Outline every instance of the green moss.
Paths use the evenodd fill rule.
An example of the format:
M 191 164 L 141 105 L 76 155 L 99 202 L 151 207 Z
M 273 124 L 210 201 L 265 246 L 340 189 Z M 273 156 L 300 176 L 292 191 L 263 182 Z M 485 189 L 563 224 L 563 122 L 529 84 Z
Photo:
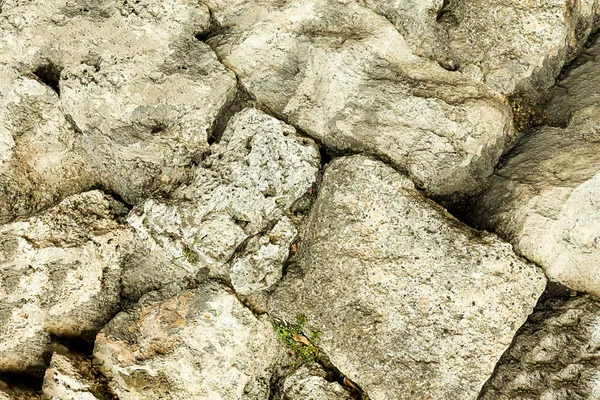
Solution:
M 319 362 L 323 359 L 318 347 L 322 333 L 317 330 L 312 330 L 307 338 L 303 333 L 304 328 L 308 320 L 304 314 L 301 314 L 296 317 L 296 324 L 275 324 L 275 330 L 281 339 L 289 349 L 291 354 L 295 356 L 298 364 L 309 362 Z

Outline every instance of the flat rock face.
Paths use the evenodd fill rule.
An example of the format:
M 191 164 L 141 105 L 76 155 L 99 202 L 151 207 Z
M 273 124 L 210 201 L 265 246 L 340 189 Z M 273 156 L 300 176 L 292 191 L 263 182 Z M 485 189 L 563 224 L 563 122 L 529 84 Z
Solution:
M 298 314 L 305 314 L 308 320 L 307 329 L 322 330 L 321 345 L 333 364 L 364 389 L 373 400 L 396 398 L 409 399 L 475 399 L 482 386 L 492 373 L 496 362 L 509 345 L 516 331 L 530 313 L 544 289 L 546 281 L 540 269 L 517 257 L 509 246 L 493 235 L 476 232 L 456 221 L 440 207 L 422 197 L 409 180 L 381 162 L 360 156 L 335 159 L 326 170 L 321 189 L 298 244 L 298 253 L 282 282 L 270 299 L 270 314 L 292 322 Z
M 81 336 L 99 329 L 118 311 L 120 299 L 120 262 L 121 250 L 132 238 L 132 231 L 121 224 L 127 211 L 120 203 L 98 191 L 93 191 L 70 197 L 40 216 L 0 227 L 0 338 L 0 372 L 24 372 L 44 365 L 43 356 L 47 353 L 51 335 L 71 337 Z
M 543 267 L 550 280 L 558 281 L 576 290 L 588 291 L 600 296 L 600 273 L 597 266 L 600 260 L 600 168 L 598 161 L 600 146 L 600 107 L 588 107 L 574 116 L 566 129 L 547 127 L 537 129 L 521 141 L 503 166 L 498 169 L 483 197 L 475 204 L 472 218 L 485 228 L 496 231 L 513 243 L 518 252 Z
M 407 172 L 414 181 L 432 195 L 448 195 L 476 191 L 485 177 L 490 176 L 511 130 L 511 113 L 503 99 L 469 78 L 443 69 L 437 63 L 415 55 L 394 26 L 384 18 L 353 1 L 338 0 L 334 1 L 316 0 L 301 2 L 258 2 L 250 7 L 242 1 L 212 1 L 207 2 L 222 30 L 208 41 L 224 64 L 236 73 L 242 85 L 263 104 L 278 115 L 315 138 L 334 151 L 375 153 Z
M 101 371 L 110 379 L 110 387 L 122 400 L 155 398 L 186 399 L 241 399 L 256 400 L 269 398 L 270 378 L 277 359 L 284 353 L 271 323 L 265 318 L 257 318 L 239 302 L 233 293 L 218 284 L 207 283 L 194 290 L 187 290 L 171 296 L 155 292 L 145 295 L 132 310 L 117 315 L 97 337 L 94 353 Z
M 354 397 L 346 390 L 336 382 L 329 382 L 325 379 L 326 375 L 325 371 L 315 366 L 302 366 L 291 375 L 284 380 L 281 396 L 282 400 L 352 400 Z
M 246 293 L 254 288 L 269 286 L 280 277 L 281 265 L 261 265 L 285 260 L 291 239 L 296 235 L 290 221 L 277 223 L 294 202 L 309 190 L 315 181 L 320 162 L 318 149 L 312 140 L 300 137 L 293 128 L 253 108 L 249 108 L 233 116 L 220 142 L 211 146 L 211 153 L 196 170 L 192 182 L 178 189 L 170 196 L 170 200 L 150 199 L 130 213 L 128 221 L 151 250 L 160 254 L 167 264 L 166 268 L 135 269 L 128 272 L 124 284 L 136 291 L 141 287 L 156 288 L 160 284 L 184 277 L 194 277 L 199 272 L 229 280 L 229 261 L 238 247 L 246 240 L 274 226 L 282 236 L 277 240 L 279 233 L 273 232 L 274 247 L 266 247 L 254 257 L 247 255 L 233 265 L 236 285 Z M 261 244 L 252 242 L 251 246 L 265 247 Z M 240 263 L 246 263 L 242 272 Z M 252 267 L 255 272 L 245 270 Z M 265 277 L 265 283 L 259 283 Z
M 1 175 L 19 174 L 19 178 L 37 191 L 36 182 L 52 187 L 64 178 L 74 187 L 87 175 L 77 176 L 77 165 L 69 165 L 63 158 L 82 157 L 88 170 L 94 174 L 94 182 L 120 194 L 128 203 L 137 203 L 151 193 L 172 190 L 186 177 L 191 160 L 208 148 L 207 140 L 218 113 L 235 92 L 235 76 L 220 64 L 208 46 L 193 37 L 209 28 L 209 10 L 197 1 L 86 1 L 50 0 L 34 4 L 4 1 L 0 23 L 0 57 L 5 71 L 0 78 L 0 85 L 26 87 L 33 95 L 32 100 L 23 93 L 12 95 L 10 90 L 0 98 L 4 127 L 0 126 L 0 159 L 12 165 L 12 170 Z M 38 109 L 28 124 L 9 125 Z M 55 197 L 75 189 L 53 189 Z M 46 89 L 34 86 L 35 78 L 47 85 Z M 49 200 L 33 198 L 32 202 Z M 35 205 L 25 204 L 24 210 Z
M 583 296 L 568 300 L 560 299 L 551 299 L 540 304 L 520 331 L 510 349 L 504 354 L 494 375 L 485 386 L 480 399 L 489 400 L 551 399 L 556 400 L 589 399 L 600 398 L 600 309 L 600 304 L 596 298 L 589 296 Z

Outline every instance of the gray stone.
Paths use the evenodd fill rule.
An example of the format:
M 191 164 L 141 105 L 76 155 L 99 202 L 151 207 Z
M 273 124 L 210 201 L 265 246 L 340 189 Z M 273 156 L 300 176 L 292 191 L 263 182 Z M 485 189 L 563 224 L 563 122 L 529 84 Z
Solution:
M 242 254 L 232 262 L 230 273 L 231 282 L 236 292 L 242 295 L 249 295 L 258 291 L 268 289 L 281 279 L 283 264 L 288 257 L 291 245 L 297 234 L 297 229 L 290 219 L 284 216 L 267 234 L 254 237 L 249 240 Z
M 207 0 L 215 19 L 222 27 L 208 42 L 224 64 L 235 72 L 244 88 L 254 95 L 259 102 L 282 118 L 318 140 L 331 150 L 338 152 L 369 152 L 389 160 L 397 167 L 406 171 L 416 183 L 430 194 L 439 196 L 478 191 L 485 178 L 491 174 L 511 133 L 511 113 L 503 98 L 466 76 L 445 70 L 435 62 L 416 56 L 396 29 L 389 21 L 354 1 L 340 0 L 280 1 L 276 2 L 260 1 L 249 6 L 245 1 Z
M 121 204 L 96 190 L 67 198 L 57 206 L 38 217 L 33 217 L 28 220 L 0 226 L 0 338 L 0 372 L 23 372 L 32 368 L 44 366 L 44 356 L 49 350 L 50 335 L 73 337 L 81 336 L 100 329 L 118 310 L 120 301 L 121 250 L 133 238 L 133 233 L 119 221 L 126 212 Z
M 220 285 L 207 283 L 196 289 L 173 294 L 167 291 L 149 293 L 132 309 L 116 316 L 97 337 L 94 354 L 101 372 L 109 378 L 109 385 L 121 400 L 163 398 L 187 400 L 193 398 L 267 400 L 269 396 L 271 376 L 278 360 L 285 353 L 273 328 L 267 317 L 257 318 L 237 300 L 234 294 Z
M 532 132 L 519 143 L 504 164 L 497 170 L 490 183 L 490 187 L 472 207 L 471 218 L 484 228 L 496 231 L 512 243 L 516 251 L 543 267 L 549 279 L 560 282 L 575 290 L 587 291 L 600 296 L 600 273 L 597 266 L 600 261 L 600 169 L 599 159 L 600 145 L 600 108 L 591 106 L 576 113 L 567 128 L 542 127 Z
M 158 288 L 157 284 L 194 277 L 200 272 L 229 281 L 230 267 L 227 263 L 244 241 L 275 225 L 296 200 L 309 190 L 316 179 L 315 175 L 320 167 L 319 152 L 313 141 L 299 136 L 293 128 L 253 108 L 248 108 L 235 115 L 230 121 L 220 142 L 211 145 L 211 153 L 196 170 L 192 182 L 172 192 L 169 200 L 151 199 L 134 209 L 127 219 L 150 250 L 166 266 L 132 269 L 127 272 L 124 282 L 126 291 Z M 235 267 L 236 282 L 246 291 L 251 289 L 246 285 L 264 286 L 272 284 L 280 272 L 273 271 L 279 259 L 284 259 L 292 232 L 283 232 L 282 242 L 275 248 L 269 265 L 255 265 L 251 255 L 247 254 L 244 268 L 259 268 L 262 272 L 240 271 L 241 264 Z M 247 273 L 255 276 L 242 278 Z M 288 226 L 284 230 L 294 229 Z M 265 277 L 265 283 L 259 283 Z
M 100 391 L 92 370 L 91 362 L 85 357 L 81 355 L 70 353 L 65 348 L 54 352 L 48 368 L 45 373 L 42 390 L 42 400 L 93 400 L 104 399 Z
M 117 193 L 129 203 L 137 203 L 151 194 L 169 192 L 186 180 L 192 160 L 208 149 L 208 137 L 220 111 L 234 97 L 236 82 L 234 75 L 219 63 L 211 49 L 193 36 L 208 30 L 209 10 L 199 2 L 145 0 L 136 2 L 111 0 L 96 1 L 49 0 L 38 4 L 23 4 L 11 1 L 4 2 L 0 24 L 0 57 L 7 70 L 17 72 L 0 76 L 3 85 L 25 87 L 27 92 L 12 96 L 10 91 L 0 99 L 0 117 L 16 127 L 0 127 L 0 158 L 10 166 L 10 171 L 0 171 L 2 181 L 16 177 L 33 191 L 31 201 L 11 185 L 0 200 L 7 201 L 13 196 L 23 203 L 8 215 L 20 215 L 56 202 L 64 195 L 75 193 L 83 186 L 100 185 Z M 46 87 L 33 85 L 35 75 Z M 56 188 L 64 178 L 66 183 L 64 188 Z M 23 124 L 24 115 L 33 119 Z
M 360 156 L 335 159 L 326 169 L 321 189 L 305 226 L 301 232 L 297 256 L 269 301 L 270 314 L 291 323 L 299 313 L 307 316 L 307 333 L 314 329 L 322 331 L 321 346 L 334 365 L 365 390 L 371 399 L 475 399 L 519 327 L 531 312 L 547 282 L 540 269 L 515 255 L 510 245 L 501 241 L 494 235 L 475 231 L 457 221 L 438 205 L 422 197 L 409 180 L 381 162 Z
M 481 395 L 480 400 L 531 400 L 535 399 L 552 400 L 588 400 L 600 398 L 600 304 L 596 298 L 589 296 L 583 296 L 567 300 L 559 299 L 550 299 L 539 305 L 519 332 L 511 348 L 504 354 L 494 375 L 486 385 Z
M 291 375 L 284 379 L 282 391 L 282 400 L 352 400 L 354 397 L 346 390 L 336 382 L 329 382 L 325 379 L 327 374 L 319 367 L 315 365 L 302 366 Z

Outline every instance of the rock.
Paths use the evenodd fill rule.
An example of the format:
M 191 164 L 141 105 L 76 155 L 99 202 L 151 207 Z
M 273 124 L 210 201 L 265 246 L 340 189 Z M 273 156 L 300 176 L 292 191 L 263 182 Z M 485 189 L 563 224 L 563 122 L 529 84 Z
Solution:
M 303 366 L 285 379 L 283 383 L 282 394 L 282 400 L 352 400 L 353 398 L 349 392 L 344 389 L 338 384 L 334 382 L 329 382 L 325 379 L 327 374 L 320 368 L 314 365 L 310 366 Z
M 321 189 L 300 237 L 297 254 L 270 300 L 270 315 L 291 322 L 301 313 L 307 316 L 307 333 L 315 329 L 322 332 L 320 345 L 336 367 L 364 389 L 371 399 L 475 399 L 482 386 L 492 373 L 496 362 L 508 347 L 516 331 L 531 312 L 546 283 L 541 270 L 516 256 L 510 246 L 493 235 L 475 231 L 457 221 L 438 205 L 422 197 L 409 180 L 381 162 L 360 156 L 335 159 L 326 169 Z
M 600 105 L 600 40 L 596 39 L 593 44 L 588 47 L 572 68 L 568 70 L 562 80 L 553 89 L 552 97 L 545 109 L 546 118 L 558 125 L 566 126 L 577 111 L 582 110 L 590 106 L 596 105 Z
M 218 284 L 206 283 L 195 289 L 173 294 L 167 291 L 150 293 L 144 296 L 134 308 L 115 317 L 97 337 L 94 352 L 101 372 L 109 378 L 111 388 L 121 400 L 157 398 L 181 399 L 202 398 L 268 400 L 272 371 L 283 350 L 271 324 L 265 317 L 257 318 L 237 300 L 234 294 Z
M 254 237 L 250 239 L 241 255 L 232 262 L 230 273 L 231 281 L 236 293 L 243 295 L 248 295 L 258 291 L 268 289 L 282 278 L 282 270 L 283 264 L 288 257 L 290 247 L 297 234 L 297 229 L 289 218 L 284 216 L 267 234 Z
M 439 17 L 439 24 L 446 33 L 449 52 L 448 57 L 459 71 L 485 83 L 494 90 L 506 95 L 520 94 L 529 97 L 537 98 L 553 85 L 563 66 L 578 55 L 591 32 L 596 29 L 595 24 L 600 13 L 600 3 L 596 0 L 586 0 L 574 2 L 562 0 L 540 0 L 515 2 L 508 0 L 483 0 L 469 1 L 448 1 Z
M 26 217 L 45 208 L 55 204 L 68 195 L 80 192 L 91 185 L 94 180 L 93 174 L 87 167 L 83 158 L 74 153 L 76 136 L 61 109 L 60 101 L 52 90 L 30 76 L 20 75 L 16 70 L 3 67 L 0 74 L 0 223 L 6 223 L 17 217 Z
M 71 177 L 77 165 L 64 167 L 59 155 L 67 159 L 75 152 L 95 175 L 94 183 L 117 193 L 127 202 L 134 204 L 154 193 L 170 192 L 187 178 L 192 161 L 208 148 L 208 137 L 220 111 L 234 97 L 236 82 L 234 75 L 220 64 L 208 46 L 193 37 L 208 30 L 210 13 L 206 7 L 198 2 L 144 0 L 135 2 L 112 0 L 93 1 L 49 0 L 35 5 L 4 2 L 0 27 L 0 52 L 3 64 L 18 70 L 19 75 L 32 75 L 47 86 L 42 101 L 48 103 L 46 112 L 32 121 L 32 125 L 46 127 L 47 132 L 36 132 L 34 136 L 55 135 L 22 147 L 25 159 L 17 159 L 14 174 L 25 175 L 33 162 L 27 160 L 40 154 L 52 162 L 48 171 L 38 177 L 40 166 L 23 179 L 35 188 L 35 178 L 52 187 L 61 176 L 52 171 L 57 171 L 76 181 L 78 177 Z M 30 112 L 27 105 L 9 99 L 10 103 L 4 112 L 10 121 Z M 3 132 L 0 141 L 0 153 L 4 159 L 12 142 L 19 142 L 16 132 Z M 66 120 L 71 131 L 62 134 L 62 142 L 58 137 Z M 60 105 L 60 116 L 53 107 L 54 103 Z M 22 78 L 9 78 L 8 85 Z M 47 141 L 54 145 L 51 149 L 45 149 Z M 74 144 L 70 137 L 74 130 L 76 134 Z M 51 124 L 44 121 L 52 116 Z M 60 194 L 65 190 L 52 189 Z
M 122 225 L 122 219 L 127 211 L 121 204 L 97 190 L 70 197 L 40 216 L 0 227 L 0 338 L 0 372 L 24 372 L 43 367 L 51 335 L 62 337 L 81 337 L 98 330 L 119 310 L 120 297 L 121 251 L 132 238 L 132 232 Z
M 549 279 L 560 282 L 573 289 L 600 295 L 600 274 L 597 267 L 600 260 L 600 168 L 598 162 L 600 147 L 600 107 L 588 107 L 575 115 L 567 128 L 542 127 L 535 130 L 521 141 L 492 178 L 489 188 L 473 206 L 471 218 L 482 227 L 489 230 L 494 230 L 511 242 L 519 253 L 543 267 Z
M 600 339 L 598 335 L 600 331 L 600 304 L 596 298 L 589 296 L 583 296 L 571 299 L 550 299 L 539 305 L 519 332 L 511 348 L 504 354 L 494 375 L 484 387 L 480 400 L 552 399 L 556 400 L 595 399 L 600 397 L 600 387 L 598 383 L 598 377 L 600 373 Z
M 9 385 L 0 379 L 0 400 L 37 400 L 41 397 L 37 393 L 29 388 L 17 386 Z
M 222 62 L 236 73 L 242 86 L 262 104 L 277 115 L 322 143 L 332 152 L 368 152 L 390 161 L 399 169 L 406 170 L 412 179 L 430 195 L 441 196 L 475 192 L 480 189 L 485 178 L 490 176 L 511 132 L 512 115 L 504 99 L 466 76 L 445 70 L 435 62 L 414 55 L 404 39 L 390 22 L 354 1 L 340 0 L 281 1 L 277 2 L 260 1 L 250 7 L 242 0 L 209 0 L 208 4 L 216 21 L 222 27 L 208 41 Z
M 91 400 L 104 399 L 93 373 L 91 362 L 85 357 L 81 355 L 70 353 L 63 348 L 62 351 L 54 352 L 48 369 L 46 370 L 42 389 L 42 400 Z
M 201 270 L 212 277 L 229 280 L 229 261 L 236 250 L 248 239 L 274 225 L 283 230 L 281 242 L 276 244 L 277 248 L 266 248 L 262 251 L 275 251 L 268 265 L 253 265 L 257 256 L 246 254 L 246 261 L 240 260 L 235 269 L 234 274 L 239 285 L 253 285 L 257 287 L 272 284 L 280 272 L 265 269 L 282 268 L 274 263 L 285 257 L 293 227 L 283 221 L 281 226 L 276 223 L 296 200 L 311 188 L 320 165 L 318 149 L 312 140 L 300 137 L 293 128 L 255 109 L 249 108 L 233 116 L 220 142 L 211 145 L 211 153 L 196 170 L 193 180 L 171 194 L 169 200 L 151 199 L 134 209 L 128 220 L 150 250 L 163 258 L 165 267 L 151 266 L 128 270 L 124 278 L 125 291 L 134 291 L 156 289 L 166 282 L 195 277 Z M 239 271 L 245 267 L 263 269 L 262 271 Z M 265 276 L 265 283 L 258 283 Z

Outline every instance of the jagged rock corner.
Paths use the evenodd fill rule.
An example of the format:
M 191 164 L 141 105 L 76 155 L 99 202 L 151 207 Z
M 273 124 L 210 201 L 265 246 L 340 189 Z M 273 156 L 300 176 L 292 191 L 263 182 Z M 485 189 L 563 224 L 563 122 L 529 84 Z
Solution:
M 341 400 L 434 399 L 439 400 L 600 399 L 600 38 L 600 0 L 394 0 L 48 0 L 40 1 L 0 0 L 0 400 L 131 400 L 154 399 Z

